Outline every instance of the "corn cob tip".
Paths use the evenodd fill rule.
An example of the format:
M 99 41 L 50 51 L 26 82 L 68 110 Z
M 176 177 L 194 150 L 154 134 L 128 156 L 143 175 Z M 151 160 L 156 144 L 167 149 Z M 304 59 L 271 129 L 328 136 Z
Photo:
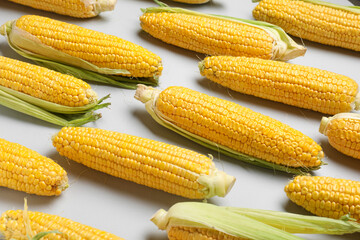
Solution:
M 205 197 L 205 199 L 210 198 L 214 196 L 225 197 L 229 191 L 230 191 L 236 180 L 236 178 L 225 173 L 226 172 L 220 171 L 216 171 L 212 174 L 208 175 L 202 175 L 198 178 L 198 182 L 206 187 L 206 189 L 208 193 Z
M 142 84 L 138 84 L 137 87 L 134 97 L 138 100 L 142 102 L 143 103 L 145 103 L 151 100 L 152 99 L 156 99 L 156 94 L 157 96 L 160 92 L 160 90 Z
M 328 125 L 329 121 L 330 123 L 331 118 L 323 117 L 322 118 L 320 124 L 319 131 L 320 133 L 325 135 L 326 137 L 326 129 Z
M 357 111 L 360 110 L 360 91 L 355 97 L 355 99 L 353 109 Z
M 150 220 L 161 230 L 166 230 L 168 222 L 167 213 L 168 212 L 163 209 L 159 209 L 151 218 Z

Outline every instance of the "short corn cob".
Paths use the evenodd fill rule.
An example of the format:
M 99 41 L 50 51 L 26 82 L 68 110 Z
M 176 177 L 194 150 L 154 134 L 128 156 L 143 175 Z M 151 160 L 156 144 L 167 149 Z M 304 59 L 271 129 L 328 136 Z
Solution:
M 61 72 L 69 73 L 73 76 L 88 80 L 98 81 L 130 88 L 134 88 L 136 82 L 157 85 L 157 77 L 161 75 L 162 65 L 160 57 L 138 45 L 114 36 L 88 29 L 75 25 L 35 15 L 25 15 L 16 20 L 8 22 L 1 27 L 0 33 L 7 36 L 8 42 L 13 49 L 23 56 L 34 60 L 38 63 Z M 120 84 L 126 82 L 129 86 Z
M 329 177 L 309 176 L 297 176 L 285 187 L 285 191 L 290 200 L 316 215 L 319 216 L 339 219 L 345 215 L 349 214 L 349 217 L 354 219 L 359 222 L 360 220 L 360 182 Z
M 28 236 L 32 237 L 39 233 L 51 231 L 56 231 L 60 233 L 51 233 L 40 239 L 55 240 L 86 240 L 90 239 L 105 240 L 121 240 L 123 239 L 112 234 L 62 217 L 56 215 L 52 215 L 40 212 L 36 212 L 19 210 L 8 210 L 1 215 L 0 220 L 0 232 L 4 235 L 7 240 L 13 239 L 22 240 L 29 240 Z
M 327 136 L 330 144 L 332 146 L 339 151 L 347 155 L 355 158 L 360 159 L 360 115 L 355 113 L 345 113 L 341 114 L 338 114 L 328 118 L 324 116 L 321 121 L 319 131 L 326 136 Z
M 158 123 L 173 130 L 182 135 L 203 145 L 228 155 L 250 163 L 265 167 L 289 172 L 298 173 L 302 170 L 307 171 L 319 168 L 322 163 L 323 152 L 320 146 L 310 138 L 298 131 L 276 120 L 231 102 L 210 96 L 182 87 L 170 87 L 162 91 L 149 87 L 140 84 L 134 97 L 146 104 L 146 109 Z
M 84 124 L 88 122 L 97 120 L 102 115 L 93 113 L 96 110 L 108 106 L 110 103 L 100 104 L 106 97 L 99 100 L 96 93 L 91 89 L 90 85 L 83 81 L 74 77 L 56 72 L 43 67 L 0 56 L 0 104 L 15 110 L 52 123 L 63 126 L 76 126 Z
M 253 11 L 253 15 L 255 19 L 268 22 L 279 26 L 285 30 L 289 34 L 306 39 L 324 44 L 346 48 L 360 52 L 360 7 L 347 7 L 317 0 L 261 0 Z
M 28 193 L 33 194 L 47 196 L 59 195 L 68 187 L 68 180 L 66 171 L 60 166 L 52 160 L 43 156 L 38 153 L 19 144 L 10 142 L 0 138 L 0 186 L 1 186 Z
M 161 7 L 149 8 L 143 10 L 144 14 L 140 18 L 142 29 L 157 38 L 167 43 L 198 52 L 210 55 L 252 56 L 267 59 L 272 59 L 287 60 L 305 54 L 306 49 L 301 46 L 296 44 L 283 30 L 275 26 L 260 22 L 229 17 L 204 14 L 179 8 L 171 8 L 164 4 L 160 4 Z
M 88 18 L 97 16 L 100 13 L 106 11 L 110 11 L 114 9 L 117 0 L 97 0 L 93 1 L 85 0 L 10 0 L 10 1 L 31 7 L 37 9 L 53 12 L 64 15 L 80 18 Z
M 178 2 L 190 4 L 201 4 L 209 2 L 211 0 L 174 0 L 172 1 Z
M 231 188 L 235 181 L 234 177 L 230 176 L 223 172 L 216 169 L 211 159 L 205 156 L 192 151 L 156 141 L 105 130 L 92 128 L 63 128 L 53 139 L 53 144 L 61 155 L 94 169 L 123 179 L 185 197 L 195 199 L 200 199 L 209 198 L 216 195 L 224 197 Z
M 206 57 L 199 65 L 200 73 L 204 76 L 213 81 L 231 89 L 239 92 L 267 99 L 328 114 L 334 114 L 342 112 L 348 112 L 353 109 L 360 110 L 360 105 L 357 82 L 350 78 L 342 75 L 310 67 L 293 64 L 276 61 L 266 60 L 256 58 L 221 56 Z

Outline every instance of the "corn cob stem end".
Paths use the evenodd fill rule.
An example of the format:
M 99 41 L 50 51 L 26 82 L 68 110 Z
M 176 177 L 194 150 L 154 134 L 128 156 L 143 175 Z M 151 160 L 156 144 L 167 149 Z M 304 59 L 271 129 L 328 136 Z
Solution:
M 166 230 L 168 222 L 167 215 L 167 211 L 163 210 L 165 209 L 160 209 L 151 217 L 151 221 L 161 230 Z
M 360 92 L 358 93 L 357 94 L 355 98 L 354 105 L 354 110 L 358 111 L 359 109 L 360 111 Z
M 0 30 L 0 34 L 4 36 L 5 36 L 6 32 L 10 27 L 11 29 L 12 22 L 14 21 L 7 21 L 7 22 L 2 25 L 1 24 Z
M 202 175 L 198 178 L 198 182 L 203 185 L 206 186 L 206 191 L 208 191 L 207 196 L 206 194 L 205 199 L 210 198 L 214 196 L 225 197 L 229 191 L 230 191 L 236 180 L 236 178 L 225 173 L 225 172 L 221 171 L 217 171 L 212 174 L 208 175 Z
M 95 8 L 95 12 L 100 13 L 106 11 L 110 11 L 114 10 L 115 4 L 116 4 L 116 0 L 98 0 L 96 3 Z
M 332 118 L 322 117 L 319 129 L 319 132 L 325 135 L 326 137 L 326 131 L 328 124 Z
M 145 103 L 151 100 L 152 99 L 156 99 L 154 96 L 159 94 L 160 92 L 161 91 L 154 88 L 150 87 L 147 86 L 142 84 L 138 84 L 137 87 L 134 97 L 138 100 L 142 102 L 143 103 Z

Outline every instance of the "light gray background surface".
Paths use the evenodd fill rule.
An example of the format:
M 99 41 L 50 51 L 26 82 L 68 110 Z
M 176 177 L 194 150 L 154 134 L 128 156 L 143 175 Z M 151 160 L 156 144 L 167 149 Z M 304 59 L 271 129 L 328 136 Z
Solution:
M 41 197 L 0 187 L 0 213 L 9 209 L 22 209 L 24 196 L 28 198 L 29 209 L 59 215 L 110 232 L 126 239 L 136 239 L 159 240 L 167 239 L 166 233 L 158 230 L 149 219 L 159 208 L 167 209 L 176 203 L 189 200 L 120 179 L 115 178 L 88 168 L 59 156 L 51 142 L 51 137 L 61 128 L 0 106 L 0 137 L 23 145 L 55 160 L 68 172 L 70 186 L 60 197 Z M 279 120 L 311 137 L 322 146 L 326 156 L 324 160 L 327 164 L 313 174 L 318 175 L 359 180 L 360 164 L 358 160 L 346 156 L 333 149 L 329 144 L 326 137 L 320 134 L 318 130 L 322 114 L 230 91 L 200 76 L 197 66 L 199 60 L 203 59 L 204 55 L 166 44 L 142 31 L 139 23 L 140 9 L 156 5 L 150 0 L 118 0 L 115 10 L 111 12 L 106 12 L 95 18 L 83 20 L 40 11 L 3 0 L 0 3 L 0 24 L 27 14 L 36 14 L 61 20 L 117 36 L 138 44 L 159 55 L 163 59 L 164 70 L 160 80 L 159 88 L 164 89 L 172 85 L 184 86 L 214 96 L 232 101 Z M 112 130 L 166 142 L 197 151 L 204 154 L 212 154 L 217 167 L 236 177 L 237 181 L 232 190 L 225 198 L 214 198 L 208 201 L 218 205 L 286 211 L 294 213 L 310 214 L 289 200 L 283 190 L 293 175 L 260 168 L 239 162 L 223 155 L 200 146 L 158 125 L 146 112 L 143 104 L 133 98 L 135 90 L 128 90 L 107 86 L 91 84 L 100 97 L 111 93 L 111 108 L 102 110 L 103 118 L 86 126 Z M 306 55 L 289 62 L 320 68 L 349 76 L 359 82 L 359 53 L 294 38 L 299 43 L 303 43 L 308 49 Z M 249 0 L 236 1 L 232 0 L 215 0 L 205 5 L 193 6 L 166 1 L 168 5 L 188 8 L 203 12 L 252 19 L 251 11 L 257 5 Z M 0 38 L 0 55 L 26 61 L 10 49 L 4 38 Z M 302 236 L 308 239 L 360 239 L 360 234 L 343 236 Z M 330 2 L 351 4 L 344 0 L 333 0 Z

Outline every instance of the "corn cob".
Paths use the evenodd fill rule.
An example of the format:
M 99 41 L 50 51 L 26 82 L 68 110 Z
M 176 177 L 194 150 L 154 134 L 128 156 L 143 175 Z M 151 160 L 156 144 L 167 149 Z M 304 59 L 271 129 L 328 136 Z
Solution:
M 170 87 L 162 91 L 149 87 L 140 84 L 135 94 L 135 98 L 146 104 L 147 110 L 157 122 L 166 127 L 205 146 L 228 155 L 253 164 L 273 169 L 295 173 L 318 169 L 322 164 L 321 159 L 324 155 L 320 146 L 310 138 L 298 131 L 276 120 L 231 102 L 210 96 L 182 87 Z
M 96 16 L 102 12 L 107 11 L 111 11 L 115 8 L 116 0 L 97 0 L 93 1 L 85 0 L 40 0 L 42 1 L 36 0 L 9 0 L 16 3 L 17 3 L 37 9 L 53 12 L 64 15 L 80 18 L 88 18 Z
M 52 160 L 43 156 L 38 153 L 19 144 L 10 142 L 0 138 L 0 186 L 32 194 L 47 196 L 59 195 L 68 187 L 68 180 L 66 171 L 60 166 Z
M 167 212 L 162 209 L 158 210 L 150 220 L 162 230 L 167 230 L 169 240 L 186 240 L 191 239 L 208 240 L 221 239 L 236 240 L 251 239 L 255 240 L 290 239 L 301 239 L 289 233 L 324 234 L 341 235 L 347 233 L 354 233 L 360 231 L 360 224 L 347 220 L 336 220 L 327 218 L 274 211 L 229 207 L 222 207 L 204 203 L 190 202 L 184 202 L 173 205 Z
M 22 56 L 29 58 L 46 67 L 84 79 L 94 81 L 115 85 L 128 88 L 135 88 L 136 83 L 142 83 L 156 85 L 158 78 L 162 70 L 162 65 L 160 57 L 149 51 L 135 44 L 114 36 L 88 29 L 75 25 L 35 15 L 25 15 L 16 20 L 8 22 L 1 26 L 0 33 L 6 37 L 10 46 Z
M 360 51 L 360 8 L 354 6 L 348 7 L 317 0 L 255 0 L 260 2 L 253 11 L 253 15 L 255 19 L 268 22 L 277 25 L 282 28 L 288 33 L 295 36 L 328 45 L 337 46 L 357 51 Z
M 349 217 L 354 219 L 359 222 L 360 218 L 360 182 L 356 181 L 328 177 L 310 176 L 296 176 L 289 184 L 285 186 L 285 191 L 290 200 L 316 215 L 319 216 L 339 219 L 345 215 L 349 214 Z
M 62 217 L 45 213 L 21 210 L 8 210 L 1 215 L 0 222 L 0 232 L 4 235 L 7 240 L 13 239 L 22 240 L 29 240 L 28 236 L 34 239 L 40 239 L 35 237 L 43 233 L 47 233 L 47 235 L 41 239 L 54 240 L 86 240 L 90 239 L 105 240 L 121 240 L 123 239 L 112 234 Z
M 201 4 L 209 2 L 211 0 L 174 0 L 172 1 L 178 2 L 190 4 Z
M 353 109 L 360 110 L 360 103 L 357 82 L 350 78 L 345 76 L 327 71 L 305 66 L 275 61 L 243 57 L 220 56 L 206 57 L 199 65 L 200 73 L 207 78 L 226 87 L 239 92 L 271 100 L 328 114 L 334 114 L 342 112 L 348 112 Z
M 214 164 L 210 158 L 192 151 L 156 141 L 105 130 L 92 128 L 63 128 L 53 139 L 53 144 L 61 155 L 94 169 L 123 179 L 185 197 L 195 199 L 205 199 L 216 195 L 224 197 L 231 188 L 235 181 L 234 177 L 230 176 L 223 172 L 216 169 Z
M 142 29 L 151 35 L 167 43 L 198 52 L 210 55 L 250 56 L 268 59 L 288 60 L 305 54 L 306 48 L 296 44 L 281 28 L 267 23 L 224 16 L 220 16 L 200 13 L 180 8 L 171 8 L 164 4 L 160 3 L 160 7 L 143 9 L 143 14 L 140 18 Z
M 108 104 L 100 104 L 106 97 L 99 100 L 97 95 L 86 82 L 71 76 L 63 74 L 41 67 L 16 60 L 0 56 L 0 104 L 13 109 L 38 118 L 61 126 L 72 125 L 81 125 L 91 121 L 97 120 L 101 114 L 94 114 L 93 111 L 110 105 Z
M 323 117 L 321 121 L 319 131 L 326 136 L 327 136 L 330 144 L 332 146 L 339 151 L 347 155 L 355 158 L 360 159 L 360 115 L 355 113 L 344 113 L 340 114 L 337 114 L 332 117 Z

